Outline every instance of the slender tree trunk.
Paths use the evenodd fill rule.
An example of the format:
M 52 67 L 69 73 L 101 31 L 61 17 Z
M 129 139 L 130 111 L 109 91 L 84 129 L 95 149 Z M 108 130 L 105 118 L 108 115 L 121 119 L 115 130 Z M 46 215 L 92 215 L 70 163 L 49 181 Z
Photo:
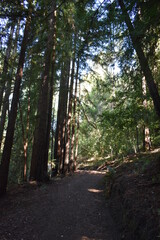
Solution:
M 149 129 L 147 125 L 144 125 L 143 128 L 144 128 L 143 131 L 143 148 L 144 152 L 146 150 L 150 150 L 151 146 L 150 130 Z M 144 99 L 143 101 L 143 105 L 146 110 L 148 106 L 148 105 L 146 97 L 147 92 L 146 81 L 144 76 L 142 79 L 142 90 Z
M 3 94 L 5 90 L 5 86 L 7 82 L 8 84 L 9 79 L 8 81 L 8 75 L 7 77 L 8 70 L 9 60 L 11 55 L 11 51 L 13 39 L 13 35 L 15 26 L 15 23 L 13 23 L 11 27 L 10 34 L 8 40 L 7 46 L 6 53 L 4 60 L 3 70 L 2 75 L 2 80 L 1 84 L 3 85 L 0 85 L 0 109 L 1 111 L 3 96 Z
M 27 157 L 28 147 L 28 136 L 30 121 L 30 89 L 29 87 L 28 100 L 27 114 L 27 118 L 26 131 L 24 126 L 23 115 L 22 110 L 20 102 L 19 103 L 20 117 L 22 130 L 23 144 L 24 159 L 23 176 L 23 180 L 26 181 L 27 181 L 27 159 L 28 155 Z
M 51 171 L 54 171 L 53 167 L 54 161 L 54 142 L 55 134 L 54 130 L 55 116 L 54 112 L 55 106 L 53 108 L 53 115 L 52 113 L 53 117 L 52 115 L 51 131 L 51 156 L 50 154 L 51 162 Z
M 77 64 L 76 76 L 75 79 L 76 77 L 75 88 L 74 100 L 73 111 L 73 117 L 72 130 L 71 145 L 71 153 L 69 165 L 70 167 L 70 172 L 72 172 L 76 170 L 76 161 L 74 161 L 74 152 L 75 138 L 75 134 L 76 122 L 76 118 L 77 102 L 77 92 L 78 82 L 79 66 L 79 58 Z M 77 150 L 78 152 L 78 149 Z
M 137 147 L 136 148 L 137 152 L 139 152 L 139 133 L 138 126 L 136 126 L 136 143 Z
M 77 124 L 76 131 L 76 135 L 75 150 L 74 161 L 73 166 L 75 171 L 77 167 L 77 162 L 78 152 L 78 148 L 79 134 L 79 129 L 80 125 L 79 122 L 80 110 L 78 105 L 77 118 Z M 80 81 L 79 84 L 79 105 L 80 103 L 80 90 L 81 92 L 80 85 Z
M 75 152 L 73 166 L 74 171 L 76 171 L 77 167 L 77 162 L 78 152 L 78 148 L 79 134 L 79 125 L 80 127 L 79 122 L 79 110 L 78 113 L 77 120 L 76 135 L 75 148 Z
M 17 72 L 13 96 L 10 113 L 9 114 L 9 118 L 6 136 L 0 167 L 0 195 L 2 195 L 6 193 L 7 184 L 8 178 L 9 167 L 11 154 L 11 149 L 12 149 L 14 133 L 15 125 L 17 114 L 17 108 L 19 100 L 20 86 L 23 73 L 23 67 L 25 59 L 25 55 L 29 33 L 31 21 L 32 9 L 32 2 L 33 1 L 29 0 L 28 17 L 27 16 L 25 27 L 23 39 L 22 41 L 20 54 Z
M 45 55 L 45 61 L 44 70 L 42 76 L 42 82 L 38 105 L 37 122 L 34 135 L 34 140 L 33 144 L 32 157 L 31 161 L 30 178 L 31 180 L 44 181 L 48 179 L 45 165 L 46 165 L 45 157 L 46 149 L 47 143 L 46 145 L 47 136 L 48 112 L 48 106 L 49 100 L 48 102 L 49 94 L 50 69 L 51 63 L 51 59 L 54 43 L 54 13 L 56 5 L 56 1 L 54 0 L 52 3 L 52 11 L 50 15 L 49 26 L 50 28 L 48 34 L 48 38 L 46 50 Z
M 137 54 L 140 64 L 140 65 L 145 77 L 149 91 L 153 101 L 156 112 L 160 119 L 160 98 L 156 84 L 154 81 L 154 79 L 146 57 L 144 53 L 140 42 L 136 34 L 136 31 L 133 26 L 128 13 L 125 7 L 123 0 L 118 0 L 120 6 L 123 14 L 124 15 L 126 24 L 129 30 L 130 35 L 132 42 Z
M 27 114 L 27 118 L 26 133 L 26 141 L 24 147 L 24 181 L 27 181 L 27 162 L 28 154 L 27 156 L 28 150 L 29 134 L 30 124 L 30 120 L 31 104 L 30 91 L 30 87 L 29 85 L 28 98 L 28 103 Z
M 9 111 L 9 97 L 11 90 L 11 78 L 10 80 L 10 84 L 8 81 L 6 92 L 5 90 L 5 95 L 3 100 L 2 115 L 1 113 L 0 124 L 0 150 L 1 148 L 2 141 L 3 139 L 3 135 L 4 129 L 6 118 L 7 111 Z
M 55 140 L 54 157 L 56 160 L 56 169 L 55 169 L 57 173 L 62 172 L 63 168 L 63 164 L 65 151 L 65 140 L 66 120 L 66 113 L 67 109 L 68 93 L 69 76 L 70 68 L 70 59 L 66 59 L 62 67 L 61 74 L 60 87 L 59 98 L 58 109 L 57 120 L 56 133 Z
M 68 111 L 68 112 L 66 128 L 66 134 L 65 149 L 65 153 L 64 162 L 63 173 L 66 175 L 69 171 L 70 170 L 69 167 L 70 150 L 71 131 L 71 125 L 72 111 L 73 95 L 74 76 L 75 69 L 75 48 L 74 50 L 74 54 L 72 61 L 72 68 L 71 77 L 69 93 Z M 74 49 L 75 47 L 76 41 L 76 39 L 74 43 Z
M 27 152 L 26 143 L 27 145 L 26 140 L 25 132 L 24 128 L 23 115 L 21 105 L 19 100 L 19 109 L 20 115 L 21 127 L 22 131 L 23 145 L 24 159 L 24 170 L 27 162 Z M 26 176 L 25 175 L 24 177 L 25 173 L 23 176 L 23 180 Z
M 60 165 L 59 169 L 62 174 L 64 171 L 64 162 L 66 147 L 65 149 L 65 144 L 66 138 L 65 140 L 66 134 L 66 129 L 67 115 L 67 111 L 68 95 L 69 80 L 70 72 L 70 59 L 68 59 L 66 63 L 66 65 L 64 73 L 65 73 L 62 78 L 64 78 L 65 84 L 65 89 L 63 89 L 63 95 L 64 93 L 63 102 L 62 119 L 62 126 L 61 124 L 62 130 L 60 140 Z
M 144 124 L 142 129 L 143 139 L 143 150 L 145 153 L 146 148 L 145 139 L 145 126 Z
M 6 80 L 6 85 L 4 90 L 5 94 L 3 99 L 3 103 L 1 111 L 2 112 L 0 120 L 0 150 L 1 148 L 1 144 L 2 144 L 4 128 L 6 122 L 6 118 L 7 110 L 9 114 L 9 98 L 11 91 L 12 78 L 13 74 L 13 69 L 11 69 L 7 77 L 8 68 L 8 64 L 7 63 L 5 70 L 7 71 L 2 74 L 2 75 L 7 81 Z M 20 21 L 18 21 L 17 27 L 15 40 L 14 47 L 13 55 L 15 55 L 15 53 L 17 49 L 17 42 L 18 38 L 19 30 Z M 6 55 L 7 57 L 8 58 L 10 54 L 10 46 L 9 48 Z M 11 37 L 13 37 L 13 33 L 11 30 Z M 9 43 L 11 44 L 10 40 Z M 16 59 L 14 58 L 13 58 L 14 60 Z M 4 76 L 5 74 L 5 78 Z M 8 60 L 9 62 L 9 59 Z
M 44 170 L 47 174 L 48 168 L 48 153 L 49 149 L 50 135 L 51 124 L 52 110 L 53 93 L 53 80 L 51 80 L 51 83 L 49 95 L 49 99 L 48 114 L 47 132 L 46 133 L 46 145 L 44 159 Z M 53 78 L 53 77 L 54 76 L 50 77 Z
M 50 136 L 51 125 L 52 115 L 53 96 L 54 91 L 55 79 L 55 67 L 56 51 L 56 11 L 54 11 L 54 39 L 53 48 L 52 65 L 51 75 L 50 86 L 49 98 L 48 115 L 47 131 L 46 138 L 46 145 L 44 161 L 44 171 L 47 172 L 48 168 L 48 154 L 49 150 Z

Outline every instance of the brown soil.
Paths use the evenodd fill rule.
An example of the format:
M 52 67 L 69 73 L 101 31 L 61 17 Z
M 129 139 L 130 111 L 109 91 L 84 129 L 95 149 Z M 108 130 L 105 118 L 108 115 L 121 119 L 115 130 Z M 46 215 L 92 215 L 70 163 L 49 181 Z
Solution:
M 116 240 L 120 239 L 111 216 L 108 205 L 103 193 L 104 185 L 104 181 L 102 181 L 105 173 L 93 171 L 79 171 L 72 176 L 61 179 L 52 180 L 50 184 L 38 186 L 34 183 L 24 185 L 9 192 L 5 197 L 0 200 L 0 240 L 58 240 L 62 239 L 67 240 Z

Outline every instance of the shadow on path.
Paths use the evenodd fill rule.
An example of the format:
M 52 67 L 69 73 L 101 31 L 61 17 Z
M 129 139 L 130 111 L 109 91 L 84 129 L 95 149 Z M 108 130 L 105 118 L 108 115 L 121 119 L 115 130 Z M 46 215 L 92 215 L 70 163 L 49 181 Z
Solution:
M 104 174 L 103 172 L 89 171 L 77 171 L 74 176 L 64 178 L 58 181 L 58 180 L 49 185 L 41 187 L 33 191 L 29 195 L 24 193 L 23 198 L 18 199 L 19 203 L 17 207 L 13 207 L 14 203 L 10 208 L 6 209 L 6 214 L 2 216 L 0 227 L 0 239 L 3 240 L 26 240 L 30 239 L 43 240 L 58 240 L 62 239 L 67 240 L 116 240 L 120 239 L 117 232 L 113 221 L 110 215 L 109 209 L 103 193 L 103 178 Z

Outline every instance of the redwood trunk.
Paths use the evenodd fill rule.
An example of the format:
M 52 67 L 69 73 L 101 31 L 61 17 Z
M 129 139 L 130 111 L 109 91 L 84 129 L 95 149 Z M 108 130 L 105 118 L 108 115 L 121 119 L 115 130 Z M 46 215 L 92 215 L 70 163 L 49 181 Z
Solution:
M 6 61 L 5 59 L 6 65 L 4 65 L 4 69 L 2 70 L 6 71 L 1 75 L 5 78 L 2 80 L 6 80 L 5 90 L 5 94 L 4 94 L 1 112 L 2 112 L 0 120 L 0 148 L 1 150 L 1 146 L 3 139 L 4 125 L 5 127 L 6 120 L 7 110 L 9 114 L 9 98 L 11 91 L 12 78 L 13 74 L 13 68 L 10 72 L 9 76 L 7 76 L 8 68 L 8 62 L 10 57 L 11 45 L 11 39 L 8 43 L 9 45 L 6 54 Z M 15 40 L 14 47 L 14 52 L 13 54 L 14 56 L 17 49 L 17 42 L 19 31 L 19 26 L 20 22 L 18 21 L 17 27 Z M 10 36 L 12 39 L 13 35 L 13 29 L 11 29 L 11 33 Z M 0 100 L 1 98 L 1 93 L 2 95 L 1 88 L 0 93 Z M 1 99 L 0 101 L 1 103 Z
M 44 171 L 47 172 L 48 168 L 48 154 L 49 150 L 50 136 L 51 125 L 52 115 L 53 96 L 54 92 L 55 78 L 55 67 L 56 51 L 56 11 L 54 11 L 54 39 L 53 48 L 52 65 L 51 75 L 50 86 L 49 98 L 48 115 L 47 131 L 46 138 L 46 145 L 44 161 Z
M 77 102 L 77 92 L 78 82 L 79 66 L 79 60 L 78 58 L 77 66 L 76 75 L 75 90 L 74 98 L 73 113 L 73 117 L 72 130 L 71 145 L 71 153 L 69 165 L 70 165 L 70 171 L 72 172 L 76 170 L 76 161 L 74 161 L 75 159 L 74 160 L 74 155 L 75 139 L 75 134 L 76 122 L 76 118 Z M 75 149 L 76 151 L 76 148 Z
M 65 139 L 66 121 L 66 113 L 67 109 L 68 93 L 69 76 L 70 66 L 70 59 L 67 59 L 62 67 L 61 74 L 60 88 L 59 97 L 58 110 L 57 119 L 57 123 L 55 140 L 54 157 L 56 160 L 56 172 L 62 172 L 63 168 L 63 164 L 65 151 Z
M 8 84 L 7 89 L 6 89 L 4 98 L 3 103 L 2 112 L 0 122 L 0 149 L 1 147 L 2 142 L 3 138 L 3 135 L 4 129 L 6 118 L 7 111 L 9 111 L 9 97 L 11 90 L 11 78 L 10 80 L 10 84 L 8 81 Z
M 146 150 L 150 150 L 151 146 L 151 144 L 150 131 L 148 127 L 144 125 L 143 128 L 144 128 L 143 131 L 143 148 L 144 152 Z M 144 99 L 143 101 L 143 105 L 146 110 L 148 106 L 148 105 L 146 97 L 147 92 L 146 81 L 144 76 L 142 79 L 142 91 Z
M 49 89 L 50 73 L 51 59 L 54 43 L 54 14 L 56 2 L 54 1 L 53 0 L 52 7 L 52 11 L 50 17 L 49 26 L 50 28 L 48 34 L 48 38 L 46 50 L 45 55 L 45 63 L 44 70 L 42 75 L 42 79 L 41 90 L 39 98 L 38 107 L 37 122 L 34 135 L 34 140 L 33 144 L 32 157 L 31 161 L 30 178 L 31 180 L 44 181 L 47 179 L 47 174 L 45 164 L 46 166 L 45 159 L 46 147 L 46 143 L 48 116 L 48 107 Z
M 70 83 L 69 98 L 67 119 L 66 134 L 65 151 L 64 164 L 63 173 L 66 175 L 69 171 L 69 164 L 70 148 L 70 143 L 71 137 L 70 139 L 71 131 L 71 125 L 72 111 L 73 95 L 74 76 L 75 68 L 75 49 L 74 51 L 74 56 L 72 62 L 72 66 L 71 79 Z
M 79 128 L 80 126 L 79 121 L 80 109 L 78 109 L 77 114 L 77 122 L 76 131 L 76 135 L 75 150 L 74 160 L 73 167 L 74 165 L 74 170 L 76 170 L 77 164 L 78 151 L 78 147 L 79 135 Z M 80 97 L 80 81 L 79 83 L 79 99 Z M 79 102 L 80 104 L 80 101 Z
M 4 63 L 2 75 L 2 80 L 1 84 L 2 84 L 0 87 L 0 109 L 1 111 L 3 96 L 3 94 L 5 90 L 5 85 L 7 81 L 8 83 L 8 78 L 7 74 L 8 70 L 8 66 L 11 53 L 12 43 L 13 39 L 13 35 L 15 26 L 14 22 L 13 25 L 11 27 L 10 35 L 8 41 L 6 53 L 4 60 Z
M 27 117 L 27 121 L 26 130 L 25 130 L 23 118 L 23 117 L 22 109 L 19 101 L 19 105 L 20 114 L 21 126 L 22 130 L 23 146 L 24 159 L 23 176 L 23 180 L 26 181 L 27 181 L 27 159 L 28 155 L 27 157 L 28 147 L 28 136 L 30 121 L 29 123 L 30 119 L 30 88 L 29 90 L 28 96 L 28 100 Z

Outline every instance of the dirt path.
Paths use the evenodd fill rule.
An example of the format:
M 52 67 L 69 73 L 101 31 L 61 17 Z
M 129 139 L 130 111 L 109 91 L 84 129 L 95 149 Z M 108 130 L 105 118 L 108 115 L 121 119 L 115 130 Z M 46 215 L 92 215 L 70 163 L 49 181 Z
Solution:
M 58 240 L 62 239 L 67 240 L 116 240 L 120 239 L 117 233 L 106 202 L 103 195 L 103 186 L 102 181 L 103 177 L 103 173 L 91 171 L 79 171 L 74 176 L 55 181 L 51 184 L 28 190 L 23 188 L 21 191 L 16 194 L 9 195 L 0 201 L 0 240 L 33 240 L 31 239 L 40 240 Z

